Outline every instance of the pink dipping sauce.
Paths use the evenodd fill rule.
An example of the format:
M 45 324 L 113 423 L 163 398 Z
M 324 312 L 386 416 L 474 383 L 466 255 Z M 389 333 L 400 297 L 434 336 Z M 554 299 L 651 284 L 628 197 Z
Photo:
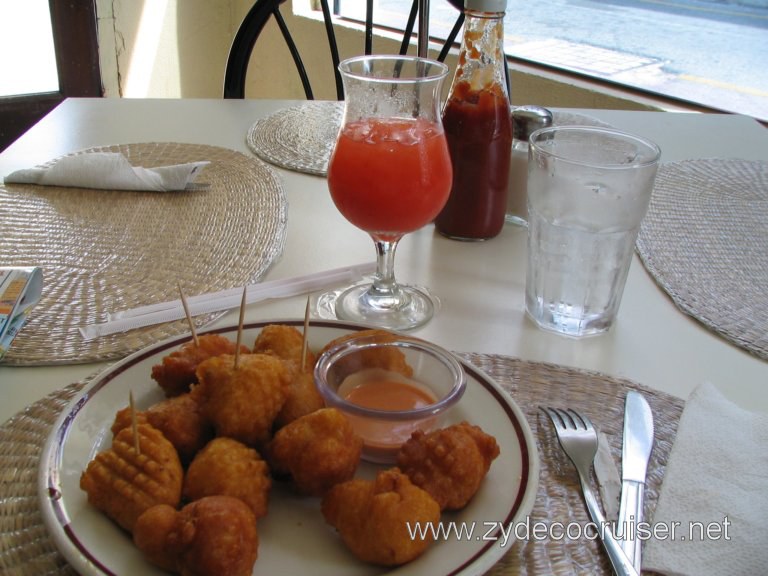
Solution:
M 354 374 L 346 378 L 338 388 L 338 394 L 351 403 L 368 408 L 385 411 L 399 411 L 416 409 L 434 404 L 437 400 L 432 392 L 422 384 L 398 373 L 380 369 L 369 369 Z M 430 416 L 417 420 L 389 420 L 369 418 L 351 414 L 347 414 L 356 432 L 363 440 L 367 452 L 375 458 L 389 459 L 411 435 L 417 429 L 428 430 L 433 425 L 435 418 Z

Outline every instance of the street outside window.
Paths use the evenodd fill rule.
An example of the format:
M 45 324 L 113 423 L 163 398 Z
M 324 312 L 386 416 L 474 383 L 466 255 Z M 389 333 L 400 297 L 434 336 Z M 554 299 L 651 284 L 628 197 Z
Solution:
M 512 59 L 578 74 L 643 92 L 722 111 L 745 114 L 768 122 L 768 0 L 537 0 L 508 0 L 505 22 L 505 50 Z M 375 22 L 383 26 L 403 29 L 411 6 L 411 0 L 376 0 Z M 457 10 L 445 0 L 430 0 L 430 36 L 446 36 L 457 16 Z M 335 10 L 342 17 L 361 18 L 365 3 L 358 0 L 335 0 Z

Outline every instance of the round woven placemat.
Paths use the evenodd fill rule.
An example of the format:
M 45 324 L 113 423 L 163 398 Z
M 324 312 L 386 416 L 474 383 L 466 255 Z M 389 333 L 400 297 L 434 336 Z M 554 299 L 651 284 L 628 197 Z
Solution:
M 648 213 L 643 221 L 637 243 L 638 252 L 646 268 L 679 308 L 731 342 L 768 361 L 768 221 L 768 163 L 743 160 L 703 159 L 662 164 L 659 169 Z
M 247 131 L 246 142 L 250 150 L 261 159 L 286 169 L 322 176 L 326 176 L 329 161 L 343 116 L 344 103 L 335 101 L 311 101 L 283 109 L 255 122 Z M 554 111 L 552 122 L 556 125 L 569 125 L 573 124 L 603 126 L 609 125 L 593 117 L 574 112 Z
M 248 131 L 246 141 L 252 152 L 264 160 L 281 167 L 296 171 L 323 176 L 327 174 L 328 162 L 337 136 L 343 113 L 343 102 L 329 101 L 310 101 L 299 105 L 281 110 L 255 122 Z
M 565 111 L 553 111 L 553 125 L 558 126 L 578 125 L 583 126 L 592 126 L 610 128 L 611 125 L 592 116 L 575 112 Z
M 600 374 L 546 364 L 529 362 L 498 355 L 462 354 L 463 358 L 487 373 L 509 392 L 524 412 L 536 439 L 540 457 L 540 478 L 537 498 L 530 518 L 531 523 L 578 522 L 584 527 L 589 520 L 581 495 L 575 470 L 559 447 L 550 423 L 541 414 L 539 406 L 570 407 L 586 413 L 609 440 L 612 454 L 620 461 L 624 399 L 628 389 L 638 390 L 645 395 L 654 413 L 655 442 L 650 462 L 645 501 L 646 518 L 651 518 L 683 406 L 682 400 L 627 381 Z M 38 503 L 36 488 L 39 455 L 57 417 L 71 399 L 87 382 L 80 382 L 69 386 L 42 399 L 0 426 L 0 573 L 11 576 L 70 575 L 76 574 L 55 548 L 44 527 Z M 532 540 L 517 542 L 488 573 L 494 575 L 532 575 L 611 574 L 611 568 L 598 542 L 590 540 Z
M 91 149 L 123 153 L 132 164 L 150 167 L 205 160 L 212 162 L 202 170 L 193 189 L 179 192 L 128 192 L 11 184 L 0 185 L 0 252 L 3 266 L 38 266 L 43 269 L 44 283 L 43 296 L 3 360 L 6 364 L 25 365 L 87 362 L 117 359 L 159 340 L 189 331 L 184 320 L 85 341 L 78 328 L 107 320 L 109 313 L 178 298 L 178 284 L 188 296 L 242 286 L 257 281 L 283 251 L 287 216 L 287 206 L 281 182 L 273 169 L 259 160 L 226 148 L 178 143 L 139 143 Z M 222 314 L 199 315 L 194 322 L 200 327 Z

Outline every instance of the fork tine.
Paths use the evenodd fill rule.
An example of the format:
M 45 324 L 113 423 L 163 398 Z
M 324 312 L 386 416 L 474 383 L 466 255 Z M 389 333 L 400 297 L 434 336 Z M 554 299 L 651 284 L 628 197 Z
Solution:
M 575 429 L 579 429 L 581 420 L 579 414 L 572 409 L 563 409 L 565 410 L 560 410 L 562 417 L 566 423 L 571 428 Z
M 593 430 L 594 428 L 593 424 L 587 416 L 581 413 L 579 413 L 579 415 L 586 429 L 589 431 Z
M 548 407 L 540 407 L 549 416 L 556 428 L 573 429 L 578 428 L 579 416 L 576 412 L 570 409 L 566 410 L 558 408 Z
M 565 410 L 569 417 L 573 427 L 576 429 L 587 429 L 585 421 L 585 417 L 580 413 L 572 409 Z
M 564 427 L 565 425 L 559 410 L 554 408 L 541 406 L 541 410 L 545 412 L 548 416 L 552 422 L 556 429 Z

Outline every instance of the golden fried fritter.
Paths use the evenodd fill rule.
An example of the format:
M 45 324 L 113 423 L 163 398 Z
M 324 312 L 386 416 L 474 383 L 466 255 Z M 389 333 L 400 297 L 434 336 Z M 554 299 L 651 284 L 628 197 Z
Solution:
M 352 478 L 360 461 L 362 441 L 353 430 L 349 421 L 341 412 L 334 408 L 324 408 L 296 420 L 279 430 L 275 435 L 269 447 L 269 459 L 274 471 L 279 475 L 289 475 L 299 493 L 307 495 L 320 496 L 334 485 Z
M 303 372 L 301 368 L 302 362 L 303 334 L 293 326 L 283 325 L 269 325 L 264 327 L 256 339 L 253 349 L 254 353 L 264 353 L 274 355 L 285 361 L 291 372 L 291 383 L 289 387 L 288 397 L 275 422 L 275 427 L 280 428 L 302 416 L 324 407 L 324 402 L 314 383 L 313 373 L 316 356 L 308 347 Z
M 168 504 L 175 507 L 180 503 L 183 472 L 176 450 L 160 431 L 148 424 L 137 424 L 140 454 L 135 451 L 133 431 L 130 427 L 122 430 L 115 436 L 111 448 L 96 455 L 81 476 L 80 487 L 87 493 L 89 502 L 125 529 L 131 532 L 137 518 L 147 509 L 157 504 Z
M 117 412 L 111 430 L 113 437 L 117 435 L 117 433 L 126 428 L 130 428 L 132 425 L 131 411 L 130 407 L 125 407 Z M 136 416 L 136 420 L 138 424 L 149 424 L 149 422 L 144 411 L 137 411 L 135 412 Z
M 139 516 L 134 526 L 133 537 L 134 543 L 148 561 L 154 565 L 170 572 L 175 572 L 177 568 L 177 562 L 178 550 L 170 547 L 171 534 L 176 530 L 179 519 L 179 511 L 175 508 L 166 504 L 159 504 L 148 509 Z
M 413 483 L 430 493 L 439 504 L 442 510 L 456 510 L 464 507 L 478 490 L 493 461 L 499 454 L 499 448 L 494 437 L 485 433 L 478 426 L 462 423 L 428 433 L 417 431 L 403 445 L 398 453 L 397 464 L 409 477 Z
M 213 426 L 203 417 L 200 405 L 196 399 L 196 395 L 186 393 L 181 395 L 168 398 L 152 406 L 145 411 L 136 411 L 137 422 L 147 422 L 161 431 L 164 435 L 175 447 L 183 464 L 189 463 L 194 456 L 213 436 Z M 131 418 L 130 407 L 126 407 L 118 412 L 111 430 L 113 435 L 125 428 L 131 426 Z
M 282 408 L 275 421 L 275 427 L 281 428 L 303 416 L 310 414 L 324 407 L 325 403 L 315 384 L 313 372 L 309 371 L 302 372 L 298 370 L 293 373 L 288 391 L 288 395 Z
M 434 539 L 434 535 L 425 530 L 425 534 L 413 538 L 411 532 L 418 523 L 425 528 L 430 522 L 436 526 L 440 520 L 440 507 L 428 493 L 415 485 L 397 468 L 380 471 L 374 481 L 355 479 L 335 486 L 323 498 L 321 508 L 325 521 L 336 528 L 345 544 L 357 558 L 363 561 L 386 566 L 396 566 L 410 561 L 422 554 Z
M 379 368 L 399 373 L 407 377 L 413 377 L 413 368 L 407 364 L 405 356 L 398 347 L 391 346 L 361 351 L 355 354 L 351 354 L 338 363 L 337 366 L 343 366 L 343 370 L 347 373 L 352 373 L 365 368 Z M 390 342 L 400 338 L 384 329 L 370 329 L 346 334 L 331 341 L 322 348 L 321 354 L 342 343 L 353 339 L 364 338 L 370 338 L 376 342 Z
M 179 573 L 183 576 L 250 576 L 258 555 L 258 535 L 255 518 L 249 507 L 239 499 L 227 496 L 209 496 L 186 505 L 180 512 L 166 506 L 157 506 L 146 511 L 137 521 L 133 540 L 149 561 L 166 570 Z
M 233 438 L 249 446 L 257 446 L 270 438 L 272 426 L 287 397 L 290 380 L 290 372 L 283 361 L 276 357 L 264 354 L 245 354 L 240 356 L 238 369 L 234 369 L 234 355 L 223 355 L 207 359 L 198 366 L 197 374 L 199 381 L 193 394 L 199 394 L 203 415 L 213 423 L 217 435 Z
M 300 367 L 302 362 L 303 335 L 299 330 L 292 326 L 274 324 L 265 326 L 256 338 L 253 348 L 253 353 L 266 353 L 275 355 L 285 360 L 294 362 Z M 304 365 L 310 369 L 315 365 L 316 357 L 314 353 L 307 347 L 307 356 Z
M 188 468 L 183 485 L 183 496 L 189 500 L 197 500 L 206 496 L 223 495 L 236 497 L 244 501 L 251 509 L 257 519 L 266 515 L 271 481 L 268 466 L 256 450 L 248 447 L 234 439 L 219 437 L 207 444 L 196 456 Z
M 203 360 L 224 354 L 235 354 L 236 344 L 220 334 L 203 334 L 198 337 L 199 346 L 192 341 L 186 343 L 163 359 L 161 364 L 153 366 L 151 376 L 163 389 L 167 397 L 179 395 L 189 391 L 192 384 L 197 383 L 196 369 Z M 249 352 L 246 346 L 241 346 L 241 352 L 245 353 Z

